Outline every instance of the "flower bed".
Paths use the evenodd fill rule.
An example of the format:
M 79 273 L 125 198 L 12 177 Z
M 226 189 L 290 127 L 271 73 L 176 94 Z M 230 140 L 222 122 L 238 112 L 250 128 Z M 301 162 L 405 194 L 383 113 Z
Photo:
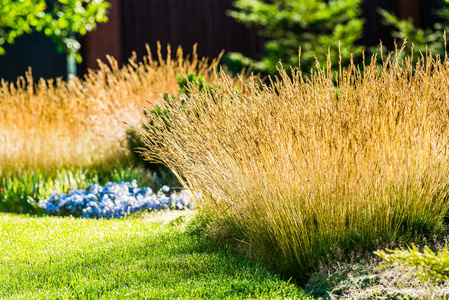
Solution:
M 155 211 L 165 209 L 181 210 L 191 208 L 189 193 L 185 190 L 178 193 L 171 192 L 169 186 L 164 186 L 155 194 L 151 188 L 143 187 L 139 188 L 135 180 L 131 182 L 107 183 L 104 187 L 97 184 L 92 184 L 86 189 L 71 190 L 66 194 L 61 194 L 53 193 L 49 198 L 39 202 L 38 205 L 45 210 L 48 215 L 52 215 L 63 216 L 70 215 L 82 218 L 119 218 L 135 212 L 150 211 Z

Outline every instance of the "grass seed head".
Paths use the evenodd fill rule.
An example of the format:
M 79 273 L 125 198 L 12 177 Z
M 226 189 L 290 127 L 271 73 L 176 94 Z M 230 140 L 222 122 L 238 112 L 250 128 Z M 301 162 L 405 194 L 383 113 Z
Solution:
M 148 128 L 146 133 L 148 148 L 147 156 L 165 163 L 188 185 L 205 197 L 203 209 L 216 215 L 217 226 L 240 243 L 242 247 L 257 258 L 262 258 L 285 272 L 299 277 L 316 265 L 331 258 L 335 249 L 348 252 L 356 246 L 366 250 L 377 246 L 372 241 L 389 242 L 406 236 L 410 232 L 426 232 L 440 226 L 447 209 L 449 159 L 447 151 L 449 111 L 449 64 L 438 57 L 425 56 L 413 67 L 409 58 L 399 64 L 391 55 L 378 64 L 374 57 L 371 63 L 360 67 L 353 64 L 335 74 L 330 71 L 330 59 L 326 67 L 315 69 L 306 79 L 299 69 L 293 69 L 291 77 L 281 68 L 278 76 L 263 84 L 256 78 L 249 78 L 237 88 L 234 80 L 223 72 L 218 74 L 213 88 L 205 91 L 194 85 L 190 86 L 188 100 L 182 103 L 176 99 L 168 99 L 165 105 L 169 116 L 167 125 Z

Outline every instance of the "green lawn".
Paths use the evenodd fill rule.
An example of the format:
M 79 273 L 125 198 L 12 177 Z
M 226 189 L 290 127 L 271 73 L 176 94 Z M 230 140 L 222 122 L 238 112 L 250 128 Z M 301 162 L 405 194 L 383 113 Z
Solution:
M 202 239 L 185 234 L 179 225 L 163 223 L 152 218 L 116 220 L 85 220 L 69 218 L 36 218 L 6 214 L 0 214 L 0 298 L 11 299 L 98 299 L 191 298 L 305 298 L 305 293 L 293 284 L 282 281 L 262 267 L 237 257 L 230 251 L 216 249 Z

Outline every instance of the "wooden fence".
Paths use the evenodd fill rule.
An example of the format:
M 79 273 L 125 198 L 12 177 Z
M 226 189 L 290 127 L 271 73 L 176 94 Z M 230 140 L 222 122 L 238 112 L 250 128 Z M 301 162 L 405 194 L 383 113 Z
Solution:
M 139 55 L 145 54 L 145 43 L 149 44 L 151 48 L 155 49 L 156 42 L 160 41 L 162 45 L 169 43 L 175 47 L 182 46 L 186 52 L 190 52 L 194 44 L 198 43 L 198 54 L 202 56 L 215 57 L 223 50 L 241 52 L 246 55 L 253 55 L 263 50 L 263 40 L 256 35 L 255 29 L 248 29 L 242 24 L 235 22 L 233 18 L 229 17 L 226 12 L 232 8 L 232 0 L 125 0 L 121 2 L 123 54 L 125 58 L 130 57 L 132 51 L 136 51 Z
M 6 55 L 0 55 L 0 79 L 4 79 L 8 81 L 16 81 L 18 76 L 24 76 L 29 67 L 31 66 L 34 79 L 42 77 L 49 78 L 53 78 L 66 75 L 67 71 L 66 60 L 65 54 L 57 53 L 55 44 L 47 37 L 42 33 L 35 32 L 29 35 L 24 35 L 19 37 L 14 44 L 7 44 L 3 45 L 6 51 Z

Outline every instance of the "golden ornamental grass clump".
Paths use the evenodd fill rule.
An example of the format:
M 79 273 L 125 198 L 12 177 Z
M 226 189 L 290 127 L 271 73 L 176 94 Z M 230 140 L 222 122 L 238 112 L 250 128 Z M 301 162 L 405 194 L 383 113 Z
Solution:
M 148 47 L 148 54 L 141 63 L 137 63 L 134 57 L 121 69 L 113 58 L 109 56 L 109 64 L 99 63 L 99 70 L 92 70 L 83 78 L 73 78 L 68 82 L 59 79 L 34 82 L 30 72 L 24 77 L 20 77 L 15 84 L 2 80 L 0 84 L 0 174 L 11 173 L 26 169 L 57 170 L 61 168 L 84 167 L 106 168 L 126 161 L 128 155 L 124 143 L 126 131 L 130 126 L 139 126 L 145 120 L 141 105 L 148 101 L 153 104 L 158 98 L 160 93 L 177 93 L 177 73 L 184 71 L 198 72 L 209 78 L 213 67 L 218 63 L 216 59 L 210 63 L 205 59 L 198 59 L 195 48 L 191 57 L 184 58 L 182 49 L 178 48 L 175 59 L 171 57 L 170 45 L 167 47 L 168 55 L 166 59 L 162 58 L 160 45 L 158 45 L 157 58 L 153 58 Z
M 207 228 L 209 233 L 236 242 L 242 250 L 288 274 L 300 278 L 318 264 L 329 260 L 338 253 L 348 254 L 355 249 L 372 249 L 385 243 L 440 229 L 448 208 L 449 154 L 449 60 L 429 55 L 422 57 L 415 67 L 410 58 L 399 64 L 391 55 L 377 64 L 375 56 L 371 63 L 358 66 L 352 63 L 338 73 L 332 74 L 330 58 L 325 67 L 318 67 L 306 78 L 298 68 L 291 69 L 291 76 L 281 69 L 278 76 L 265 84 L 256 79 L 244 81 L 237 89 L 234 80 L 222 72 L 212 86 L 204 91 L 191 84 L 187 101 L 166 98 L 167 116 L 153 116 L 154 125 L 146 130 L 147 157 L 167 164 L 187 186 L 202 194 L 201 213 L 213 219 Z

